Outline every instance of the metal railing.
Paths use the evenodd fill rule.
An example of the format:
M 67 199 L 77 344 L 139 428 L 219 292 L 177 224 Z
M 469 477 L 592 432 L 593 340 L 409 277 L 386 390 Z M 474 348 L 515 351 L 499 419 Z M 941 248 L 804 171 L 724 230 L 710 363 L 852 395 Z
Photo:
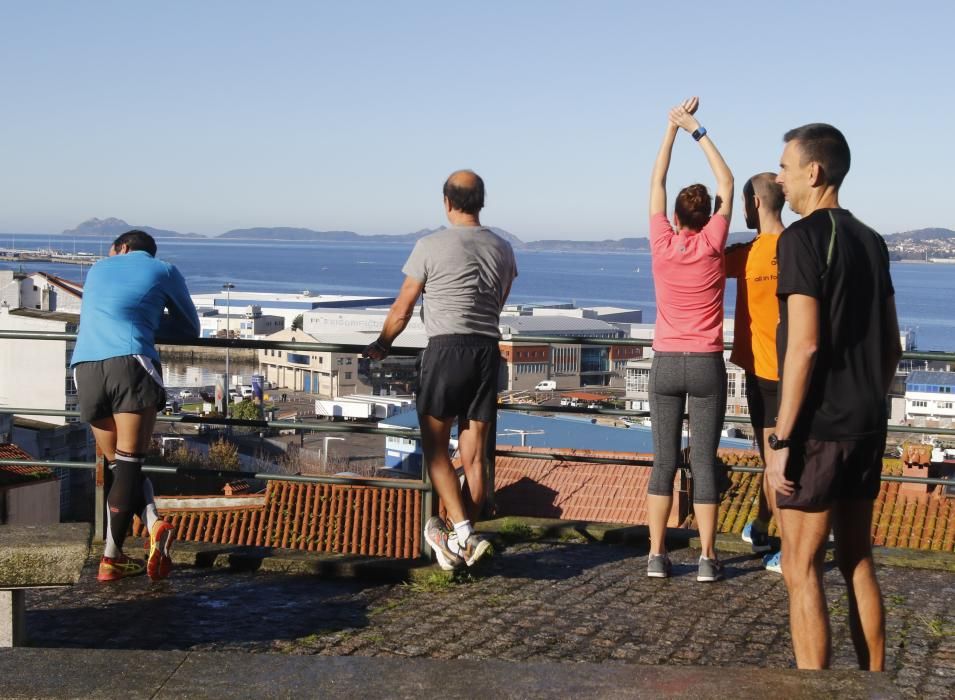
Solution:
M 419 479 L 374 479 L 326 475 L 296 475 L 148 464 L 142 469 L 148 473 L 214 477 L 225 479 L 239 478 L 307 483 L 374 486 L 422 491 L 422 522 L 429 517 L 434 505 L 433 494 L 426 467 Z M 215 416 L 159 415 L 156 422 L 186 424 L 196 424 L 275 429 L 293 429 L 319 433 L 363 433 L 420 440 L 420 431 L 334 423 L 230 419 Z M 172 340 L 158 339 L 158 343 L 164 345 L 216 348 L 267 350 L 293 350 L 311 352 L 361 353 L 364 345 L 311 342 L 209 338 L 205 339 Z M 493 455 L 501 455 L 559 461 L 652 466 L 652 460 L 631 459 L 575 455 L 563 453 L 496 449 L 491 451 L 489 490 L 493 493 Z M 625 338 L 587 338 L 556 336 L 522 336 L 504 337 L 515 344 L 559 344 L 651 347 L 652 340 Z M 497 409 L 527 412 L 587 414 L 646 419 L 650 412 L 607 408 L 592 409 L 570 406 L 545 406 L 537 404 L 499 404 Z M 76 341 L 76 334 L 48 331 L 0 331 L 0 340 Z M 67 469 L 97 470 L 97 463 L 62 461 L 0 459 L 0 465 L 42 466 Z M 78 417 L 79 411 L 17 407 L 0 407 L 1 414 Z M 955 436 L 955 429 L 889 426 L 890 433 L 923 434 Z M 955 353 L 939 352 L 905 352 L 902 360 L 955 361 Z M 946 486 L 953 483 L 949 480 L 887 475 L 882 475 L 882 481 Z M 399 345 L 392 348 L 392 356 L 415 356 L 421 348 Z M 723 421 L 728 423 L 750 423 L 750 417 L 726 415 Z M 761 468 L 734 466 L 729 471 L 760 474 Z

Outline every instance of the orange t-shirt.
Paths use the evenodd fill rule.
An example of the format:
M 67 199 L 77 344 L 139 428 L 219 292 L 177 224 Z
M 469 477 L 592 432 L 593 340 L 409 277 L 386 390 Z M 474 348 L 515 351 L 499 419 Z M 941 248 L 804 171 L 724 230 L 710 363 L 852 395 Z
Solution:
M 776 330 L 779 320 L 779 306 L 776 294 L 777 284 L 777 268 L 776 251 L 779 234 L 759 234 L 752 242 L 726 248 L 725 261 L 726 276 L 738 279 L 734 337 L 734 344 L 730 360 L 748 372 L 764 379 L 778 381 L 776 342 Z

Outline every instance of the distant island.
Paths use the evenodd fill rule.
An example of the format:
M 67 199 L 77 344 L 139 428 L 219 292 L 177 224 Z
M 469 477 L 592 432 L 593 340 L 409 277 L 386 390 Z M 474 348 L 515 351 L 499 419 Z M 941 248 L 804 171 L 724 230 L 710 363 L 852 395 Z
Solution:
M 141 225 L 132 225 L 121 219 L 113 218 L 100 219 L 94 217 L 81 223 L 74 228 L 62 231 L 62 235 L 80 237 L 95 237 L 114 238 L 123 233 L 132 229 L 139 229 L 155 237 L 202 238 L 206 237 L 196 233 L 183 233 Z
M 427 228 L 404 234 L 361 234 L 351 231 L 322 231 L 305 228 L 287 227 L 261 227 L 230 230 L 217 236 L 208 237 L 195 233 L 183 233 L 140 225 L 131 225 L 119 218 L 91 218 L 75 227 L 61 232 L 65 236 L 74 236 L 112 238 L 133 228 L 138 228 L 160 238 L 187 238 L 211 240 L 281 241 L 343 243 L 370 242 L 393 244 L 412 244 L 421 238 L 447 227 Z M 945 228 L 925 228 L 916 230 L 884 235 L 892 260 L 906 260 L 955 259 L 955 231 Z M 518 250 L 548 252 L 640 252 L 649 250 L 649 240 L 645 237 L 629 237 L 589 241 L 548 239 L 526 242 L 508 231 L 494 227 L 488 227 Z M 728 244 L 746 242 L 754 238 L 754 232 L 730 232 Z

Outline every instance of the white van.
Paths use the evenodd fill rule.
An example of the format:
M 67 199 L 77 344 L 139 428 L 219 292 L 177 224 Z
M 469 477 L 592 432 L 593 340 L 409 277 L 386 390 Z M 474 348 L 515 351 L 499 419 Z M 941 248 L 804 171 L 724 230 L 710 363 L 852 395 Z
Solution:
M 543 380 L 536 385 L 535 390 L 538 391 L 555 391 L 557 387 L 556 385 L 556 381 L 552 380 Z

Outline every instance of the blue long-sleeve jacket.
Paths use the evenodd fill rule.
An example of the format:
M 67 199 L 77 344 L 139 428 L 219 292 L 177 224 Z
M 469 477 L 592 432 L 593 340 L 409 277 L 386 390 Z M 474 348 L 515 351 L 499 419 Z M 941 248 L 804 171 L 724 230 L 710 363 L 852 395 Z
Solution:
M 199 318 L 182 276 L 175 266 L 152 257 L 144 250 L 101 259 L 91 267 L 84 286 L 79 329 L 71 364 L 139 354 L 159 360 L 155 344 L 155 335 L 167 338 L 196 338 L 200 332 Z M 168 308 L 169 314 L 164 317 L 163 310 Z

